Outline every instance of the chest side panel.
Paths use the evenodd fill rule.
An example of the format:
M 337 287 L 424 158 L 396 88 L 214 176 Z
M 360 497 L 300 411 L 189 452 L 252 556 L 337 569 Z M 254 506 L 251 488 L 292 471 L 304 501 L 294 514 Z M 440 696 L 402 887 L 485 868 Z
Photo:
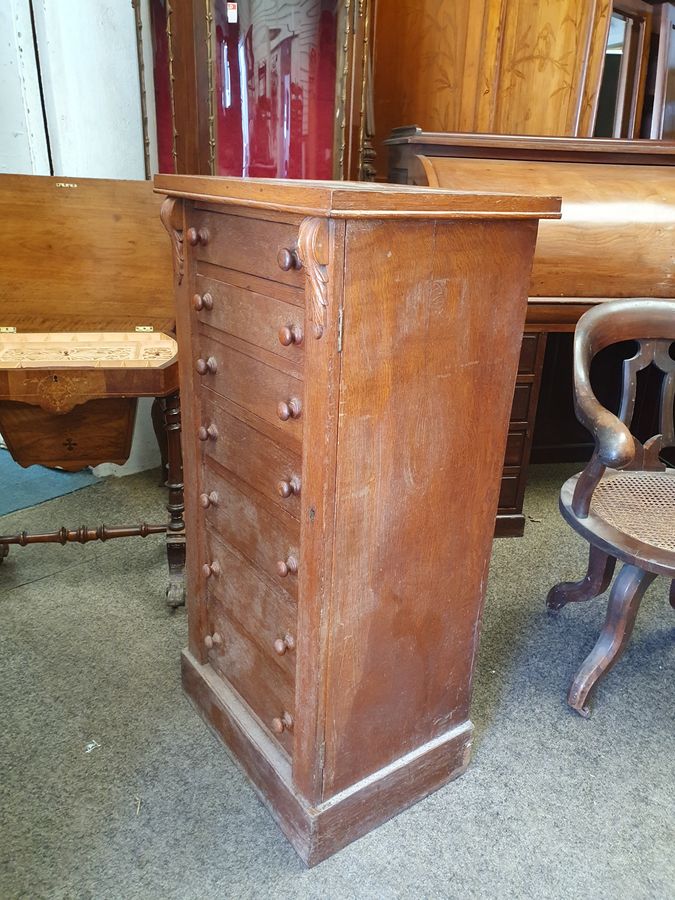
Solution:
M 339 410 L 334 567 L 327 675 L 324 797 L 328 797 L 467 721 L 471 676 L 487 573 L 506 437 L 526 307 L 527 286 L 536 232 L 536 223 L 520 221 L 407 222 L 353 222 L 346 227 L 344 330 Z

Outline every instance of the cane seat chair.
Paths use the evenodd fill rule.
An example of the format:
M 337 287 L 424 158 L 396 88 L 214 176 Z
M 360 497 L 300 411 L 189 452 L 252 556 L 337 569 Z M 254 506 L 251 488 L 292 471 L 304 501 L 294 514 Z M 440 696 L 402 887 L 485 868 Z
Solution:
M 610 593 L 605 622 L 598 641 L 575 676 L 568 695 L 568 704 L 585 718 L 590 714 L 588 698 L 596 683 L 619 659 L 630 637 L 644 592 L 659 574 L 671 579 L 670 602 L 675 607 L 675 471 L 662 461 L 662 450 L 675 446 L 674 413 L 675 389 L 675 359 L 670 355 L 675 341 L 675 300 L 628 299 L 606 302 L 585 313 L 578 322 L 574 340 L 574 398 L 576 415 L 595 437 L 595 452 L 585 469 L 565 482 L 560 493 L 560 510 L 567 523 L 590 543 L 588 572 L 581 581 L 556 584 L 548 594 L 547 606 L 557 611 L 568 603 L 586 601 L 601 595 L 610 585 L 617 560 L 623 564 Z M 607 346 L 624 341 L 635 341 L 638 351 L 623 363 L 622 395 L 618 416 L 601 406 L 590 383 L 590 366 L 595 355 Z M 642 443 L 629 431 L 634 416 L 638 372 L 654 365 L 662 374 L 659 405 L 659 433 Z

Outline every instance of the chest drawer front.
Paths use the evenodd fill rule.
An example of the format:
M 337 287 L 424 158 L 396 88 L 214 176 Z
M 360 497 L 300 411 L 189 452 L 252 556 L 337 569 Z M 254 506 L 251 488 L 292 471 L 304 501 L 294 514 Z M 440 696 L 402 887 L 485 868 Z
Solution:
M 195 248 L 197 259 L 216 265 L 301 288 L 304 287 L 305 274 L 303 270 L 293 267 L 286 269 L 281 267 L 289 261 L 282 258 L 288 253 L 292 256 L 297 246 L 298 226 L 240 216 L 195 210 L 190 224 L 199 231 L 206 232 L 206 241 L 200 241 Z
M 207 586 L 209 608 L 215 610 L 219 609 L 236 621 L 264 654 L 277 665 L 295 682 L 297 607 L 287 594 L 272 587 L 269 582 L 259 576 L 251 565 L 217 538 L 211 531 L 207 530 L 206 538 L 209 558 L 219 561 L 220 573 L 217 577 L 209 577 Z
M 196 282 L 197 293 L 193 299 L 196 314 L 201 322 L 302 365 L 304 358 L 304 308 L 239 286 L 198 275 Z
M 248 494 L 237 489 L 206 465 L 203 477 L 203 491 L 209 496 L 215 494 L 217 499 L 203 513 L 205 522 L 214 530 L 219 537 L 237 550 L 252 563 L 271 581 L 297 601 L 300 533 L 300 524 L 290 516 L 274 515 L 260 503 L 256 503 Z
M 291 754 L 293 742 L 294 688 L 291 678 L 269 659 L 243 631 L 236 622 L 225 613 L 222 608 L 216 607 L 209 610 L 209 626 L 217 640 L 208 651 L 210 664 L 215 671 L 227 680 L 248 704 L 274 738 Z
M 199 339 L 200 354 L 195 364 L 203 386 L 230 400 L 276 427 L 301 439 L 302 425 L 303 384 L 301 379 L 280 371 L 258 360 L 232 349 L 201 333 Z
M 210 399 L 203 399 L 202 411 L 205 422 L 215 424 L 217 437 L 200 443 L 206 458 L 210 458 L 229 470 L 232 474 L 270 499 L 284 511 L 299 519 L 300 513 L 301 470 L 301 457 L 226 412 Z

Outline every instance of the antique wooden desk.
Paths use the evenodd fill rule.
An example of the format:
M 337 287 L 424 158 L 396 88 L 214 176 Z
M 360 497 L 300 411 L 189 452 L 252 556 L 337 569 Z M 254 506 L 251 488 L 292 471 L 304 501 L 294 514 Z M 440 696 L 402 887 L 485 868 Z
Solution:
M 177 301 L 186 493 L 189 646 L 183 657 L 184 687 L 204 717 L 226 741 L 304 861 L 315 863 L 465 770 L 471 745 L 470 692 L 505 443 L 538 218 L 558 215 L 558 199 L 421 190 L 359 184 L 157 176 L 155 189 L 167 195 L 163 216 L 171 226 L 179 284 Z
M 160 204 L 149 182 L 1 175 L 0 180 L 0 241 L 5 249 L 0 275 L 0 428 L 12 457 L 23 466 L 38 464 L 72 470 L 107 462 L 123 463 L 129 456 L 138 397 L 157 397 L 153 417 L 168 471 L 170 524 L 159 525 L 63 528 L 39 535 L 18 534 L 0 537 L 0 562 L 11 544 L 96 540 L 166 532 L 171 582 L 166 592 L 171 605 L 182 603 L 184 546 L 177 349 L 173 336 L 174 322 L 171 256 L 160 220 Z
M 554 194 L 563 196 L 562 220 L 542 223 L 535 252 L 519 374 L 515 390 L 496 527 L 498 536 L 523 534 L 522 505 L 540 387 L 546 337 L 548 332 L 573 331 L 579 316 L 594 304 L 617 297 L 675 297 L 675 142 L 662 142 L 443 133 L 428 133 L 414 127 L 396 129 L 389 139 L 389 181 L 463 190 L 503 190 L 526 194 Z

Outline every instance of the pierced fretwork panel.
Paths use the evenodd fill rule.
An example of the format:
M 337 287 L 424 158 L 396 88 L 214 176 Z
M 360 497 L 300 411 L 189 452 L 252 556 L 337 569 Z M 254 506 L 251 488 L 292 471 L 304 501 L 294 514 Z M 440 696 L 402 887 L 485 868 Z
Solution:
M 619 418 L 630 428 L 634 416 L 637 385 L 637 373 L 653 365 L 662 373 L 661 397 L 659 407 L 659 433 L 663 436 L 662 447 L 675 446 L 674 406 L 675 402 L 675 361 L 670 355 L 670 349 L 673 344 L 671 340 L 651 341 L 639 341 L 637 353 L 623 362 L 622 392 Z

